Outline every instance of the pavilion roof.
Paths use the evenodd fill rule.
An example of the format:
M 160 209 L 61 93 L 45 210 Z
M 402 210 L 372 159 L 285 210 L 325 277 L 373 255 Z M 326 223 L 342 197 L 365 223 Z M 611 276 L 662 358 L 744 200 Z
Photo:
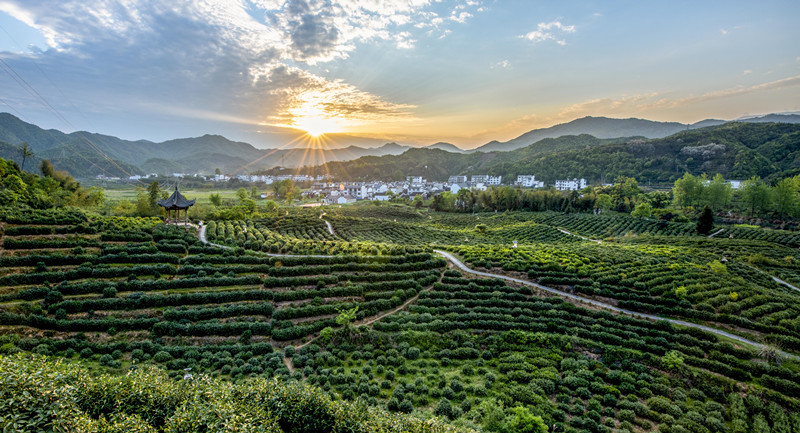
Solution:
M 157 203 L 158 205 L 168 209 L 185 209 L 195 204 L 196 199 L 188 200 L 179 192 L 177 184 L 174 192 L 167 200 L 158 200 Z

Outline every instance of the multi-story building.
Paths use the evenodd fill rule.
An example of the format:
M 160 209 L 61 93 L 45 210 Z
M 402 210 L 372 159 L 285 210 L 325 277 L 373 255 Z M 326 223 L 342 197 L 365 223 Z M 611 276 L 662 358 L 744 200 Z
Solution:
M 585 188 L 587 185 L 586 179 L 582 178 L 580 179 L 575 178 L 571 179 L 561 180 L 556 180 L 555 185 L 555 189 L 562 191 L 579 190 Z

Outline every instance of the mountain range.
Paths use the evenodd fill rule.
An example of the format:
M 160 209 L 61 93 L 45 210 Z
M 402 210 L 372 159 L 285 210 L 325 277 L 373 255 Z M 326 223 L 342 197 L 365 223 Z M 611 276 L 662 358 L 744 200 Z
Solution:
M 663 138 L 649 139 L 638 137 L 602 139 L 586 134 L 543 139 L 526 147 L 506 152 L 477 152 L 465 154 L 455 154 L 436 149 L 412 149 L 400 155 L 379 157 L 369 156 L 350 161 L 329 163 L 324 168 L 325 172 L 355 180 L 382 179 L 395 179 L 410 175 L 421 175 L 430 180 L 444 181 L 451 175 L 469 175 L 480 174 L 501 175 L 506 183 L 513 182 L 517 175 L 535 175 L 537 179 L 551 185 L 556 179 L 585 178 L 592 184 L 613 182 L 619 176 L 634 177 L 640 182 L 655 184 L 670 184 L 687 172 L 695 175 L 720 173 L 727 179 L 743 180 L 755 176 L 773 180 L 800 174 L 800 124 L 730 122 L 723 124 L 680 132 Z M 302 172 L 320 173 L 323 167 L 316 167 Z
M 19 161 L 21 154 L 19 147 L 26 142 L 35 155 L 25 162 L 30 171 L 43 159 L 49 159 L 57 169 L 64 170 L 79 178 L 100 175 L 125 177 L 134 174 L 157 173 L 212 173 L 218 168 L 225 173 L 238 174 L 264 170 L 279 166 L 291 168 L 316 166 L 333 162 L 354 160 L 364 157 L 397 156 L 412 150 L 411 157 L 421 150 L 441 152 L 448 154 L 476 155 L 470 161 L 503 161 L 510 164 L 542 154 L 570 150 L 577 142 L 579 147 L 591 147 L 609 143 L 622 137 L 661 138 L 683 131 L 724 124 L 723 120 L 709 119 L 689 125 L 675 122 L 658 122 L 642 119 L 617 119 L 602 117 L 586 117 L 550 127 L 530 131 L 506 142 L 493 141 L 472 150 L 463 150 L 452 144 L 441 142 L 419 149 L 394 143 L 372 148 L 353 146 L 331 149 L 322 146 L 269 149 L 258 149 L 249 143 L 233 141 L 218 135 L 176 139 L 157 143 L 145 140 L 131 141 L 112 136 L 81 131 L 67 134 L 54 129 L 46 130 L 22 120 L 8 113 L 0 113 L 0 157 Z M 790 113 L 745 118 L 740 121 L 754 123 L 767 122 L 800 123 L 800 114 Z M 546 141 L 563 136 L 581 136 L 585 134 L 598 141 L 583 138 L 557 141 Z M 528 149 L 518 155 L 502 155 L 517 149 Z M 335 142 L 344 143 L 349 137 L 340 134 Z M 369 139 L 362 139 L 362 143 L 369 145 Z

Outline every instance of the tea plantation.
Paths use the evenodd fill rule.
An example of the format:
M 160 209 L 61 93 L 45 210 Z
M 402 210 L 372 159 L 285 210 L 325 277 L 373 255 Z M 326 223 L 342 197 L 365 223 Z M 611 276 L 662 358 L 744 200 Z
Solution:
M 47 210 L 2 208 L 2 248 L 0 252 L 0 425 L 5 431 L 190 432 L 400 431 L 575 432 L 800 432 L 800 235 L 796 232 L 727 226 L 715 237 L 697 236 L 692 225 L 627 216 L 522 212 L 460 214 L 419 211 L 407 206 L 368 206 L 281 208 L 262 219 L 205 221 L 206 244 L 198 236 L 198 227 L 165 226 L 158 218 L 108 217 L 70 208 Z M 515 277 L 610 306 L 708 326 L 759 344 L 754 345 L 665 320 L 644 320 L 498 278 Z M 433 250 L 448 250 L 476 270 L 498 275 L 496 279 L 460 271 Z

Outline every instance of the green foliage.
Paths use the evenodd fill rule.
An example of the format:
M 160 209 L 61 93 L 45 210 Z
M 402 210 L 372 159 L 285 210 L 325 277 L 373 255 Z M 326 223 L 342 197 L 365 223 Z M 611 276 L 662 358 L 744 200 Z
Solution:
M 696 230 L 699 235 L 706 235 L 710 234 L 711 230 L 713 229 L 714 219 L 711 209 L 706 205 L 701 212 L 696 225 Z
M 666 353 L 661 359 L 661 365 L 666 369 L 670 371 L 677 372 L 681 372 L 684 367 L 684 357 L 677 351 L 672 350 Z
M 631 212 L 631 216 L 638 218 L 646 218 L 650 217 L 652 213 L 652 209 L 649 203 L 641 203 Z
M 0 426 L 8 431 L 119 432 L 220 432 L 239 431 L 284 432 L 382 431 L 393 432 L 447 432 L 460 430 L 441 422 L 425 421 L 394 414 L 360 404 L 333 401 L 320 390 L 307 385 L 260 379 L 238 384 L 206 377 L 196 377 L 189 383 L 173 380 L 162 371 L 152 368 L 140 368 L 123 376 L 91 376 L 84 369 L 37 357 L 17 355 L 12 357 L 0 356 Z

